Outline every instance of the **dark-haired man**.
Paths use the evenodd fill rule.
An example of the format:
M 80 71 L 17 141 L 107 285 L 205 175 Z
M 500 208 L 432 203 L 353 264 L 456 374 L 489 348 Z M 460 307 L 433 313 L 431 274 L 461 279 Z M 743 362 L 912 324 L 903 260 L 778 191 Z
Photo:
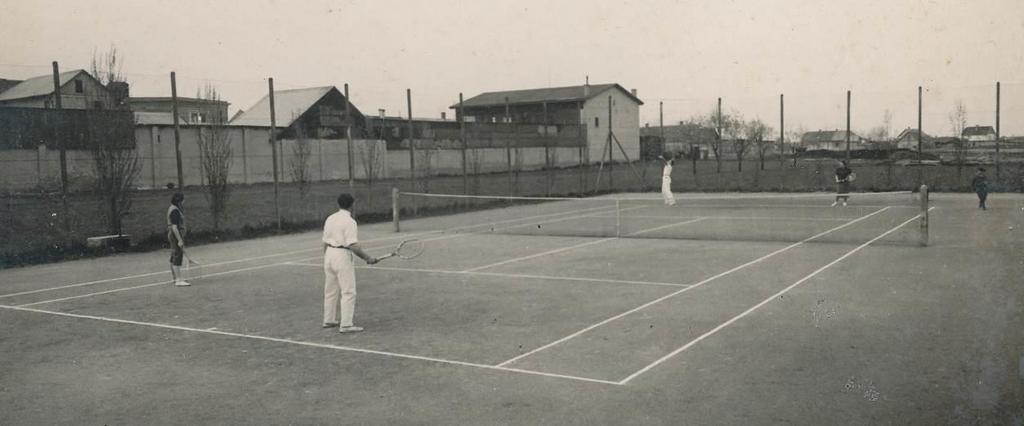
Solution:
M 354 265 L 354 256 L 358 256 L 368 264 L 377 263 L 378 259 L 366 253 L 358 244 L 357 224 L 352 215 L 351 210 L 355 200 L 350 194 L 342 193 L 337 198 L 339 210 L 328 217 L 325 221 L 322 240 L 324 247 L 324 268 L 325 276 L 324 299 L 323 328 L 339 327 L 340 333 L 358 332 L 364 329 L 354 325 L 353 321 L 356 298 L 356 289 Z
M 166 215 L 167 229 L 168 227 L 167 238 L 171 249 L 170 266 L 174 285 L 179 287 L 192 285 L 182 277 L 181 269 L 184 253 L 185 217 L 182 209 L 184 200 L 184 194 L 180 192 L 176 192 L 171 199 L 171 204 L 168 208 Z

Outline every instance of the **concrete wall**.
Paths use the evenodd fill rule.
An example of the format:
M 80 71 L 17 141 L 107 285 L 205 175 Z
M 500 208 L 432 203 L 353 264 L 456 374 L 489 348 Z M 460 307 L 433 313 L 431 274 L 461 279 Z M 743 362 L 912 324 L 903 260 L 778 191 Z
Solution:
M 639 157 L 640 150 L 639 141 L 640 132 L 639 115 L 639 105 L 620 90 L 612 89 L 601 93 L 585 103 L 582 112 L 589 149 L 589 157 L 590 163 L 596 163 L 600 161 L 602 156 L 602 149 L 606 149 L 606 143 L 608 135 L 608 97 L 612 96 L 612 131 L 625 150 L 631 160 L 636 161 Z M 611 158 L 615 161 L 625 161 L 619 148 L 613 145 Z M 595 117 L 598 121 L 595 127 Z
M 0 192 L 55 191 L 60 189 L 59 151 L 40 146 L 37 150 L 0 150 Z M 139 125 L 135 128 L 136 146 L 140 163 L 140 172 L 135 185 L 141 189 L 165 188 L 168 183 L 178 184 L 173 126 Z M 243 184 L 273 182 L 273 167 L 268 128 L 230 126 L 226 130 L 232 149 L 232 163 L 229 173 L 229 182 Z M 368 162 L 375 161 L 374 174 L 377 179 L 409 177 L 409 150 L 388 151 L 383 140 L 353 140 L 353 172 L 356 179 L 366 179 Z M 347 140 L 309 139 L 310 149 L 307 165 L 307 176 L 314 181 L 348 179 Z M 179 126 L 180 145 L 185 186 L 202 185 L 199 144 L 201 131 L 210 134 L 209 126 Z M 460 175 L 462 171 L 461 150 L 456 149 L 417 150 L 417 176 L 432 175 Z M 467 150 L 467 169 L 470 174 L 509 171 L 508 153 L 505 148 L 479 148 Z M 91 152 L 82 150 L 68 150 L 67 157 L 72 191 L 90 190 L 94 183 L 94 165 Z M 297 141 L 282 139 L 279 150 L 279 182 L 294 182 Z M 513 166 L 520 157 L 519 170 L 539 170 L 545 165 L 545 150 L 542 146 L 511 149 Z M 557 167 L 575 166 L 579 163 L 578 147 L 552 147 L 549 151 L 550 161 Z

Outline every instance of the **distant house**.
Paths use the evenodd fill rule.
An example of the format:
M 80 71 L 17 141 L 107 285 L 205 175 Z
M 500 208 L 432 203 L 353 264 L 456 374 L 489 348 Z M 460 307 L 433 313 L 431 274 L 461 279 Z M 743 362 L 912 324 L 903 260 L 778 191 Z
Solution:
M 342 139 L 346 137 L 345 129 L 348 125 L 345 121 L 346 98 L 335 86 L 318 87 L 278 91 L 274 91 L 275 111 L 275 127 L 281 128 L 280 138 L 293 138 L 300 132 L 312 138 L 325 139 Z M 264 96 L 261 100 L 249 108 L 235 115 L 228 124 L 231 126 L 270 127 L 270 107 L 269 96 Z M 353 137 L 362 138 L 366 132 L 366 118 L 355 105 L 350 105 L 350 116 L 352 121 Z
M 964 128 L 962 135 L 963 139 L 970 142 L 982 142 L 995 141 L 995 131 L 993 127 L 989 126 L 972 126 Z
M 61 104 L 64 109 L 94 110 L 117 109 L 122 107 L 128 91 L 126 83 L 120 83 L 109 88 L 85 71 L 80 69 L 60 73 L 58 77 L 61 97 Z M 4 80 L 0 87 L 7 86 L 6 90 L 0 91 L 0 107 L 55 108 L 54 80 L 52 75 L 44 75 L 13 83 L 17 80 Z
M 659 126 L 646 126 L 641 129 L 641 136 L 648 136 L 659 137 L 664 133 L 664 150 L 673 153 L 687 153 L 688 156 L 691 151 L 691 147 L 697 147 L 700 151 L 700 158 L 707 158 L 711 145 L 717 136 L 716 129 L 689 123 L 681 123 L 677 125 Z
M 810 150 L 846 151 L 846 131 L 832 130 L 834 131 L 821 130 L 806 132 L 801 136 L 800 143 L 804 149 Z M 863 149 L 864 139 L 850 131 L 850 150 Z
M 227 101 L 179 97 L 177 99 L 178 107 L 179 123 L 185 124 L 225 123 L 228 118 L 227 112 L 229 104 Z M 172 97 L 130 97 L 127 102 L 130 108 L 138 118 L 147 119 L 172 120 Z
M 903 149 L 916 150 L 918 147 L 918 129 L 906 128 L 894 139 L 897 149 Z M 921 132 L 921 140 L 922 146 L 926 146 L 930 147 L 934 145 L 934 138 L 926 132 Z
M 582 143 L 588 147 L 585 153 L 591 161 L 601 158 L 607 139 L 609 126 L 631 159 L 636 160 L 639 156 L 639 106 L 643 104 L 633 91 L 628 91 L 621 85 L 613 83 L 505 91 L 485 92 L 465 100 L 461 112 L 458 104 L 451 105 L 457 116 L 465 116 L 467 120 L 479 123 L 504 123 L 515 124 L 519 130 L 532 126 L 536 131 L 536 136 L 545 135 L 546 143 L 565 146 L 578 146 Z M 616 148 L 613 152 L 616 161 L 623 161 L 621 154 Z M 612 104 L 612 123 L 608 123 L 609 113 L 609 97 Z M 530 135 L 517 135 L 518 142 L 527 139 Z

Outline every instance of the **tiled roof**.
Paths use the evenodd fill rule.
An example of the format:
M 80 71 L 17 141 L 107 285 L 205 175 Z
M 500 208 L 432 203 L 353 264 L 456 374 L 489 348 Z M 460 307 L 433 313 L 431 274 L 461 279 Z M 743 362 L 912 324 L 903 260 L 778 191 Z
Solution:
M 991 126 L 972 126 L 970 127 L 966 127 L 963 131 L 962 136 L 982 136 L 991 134 L 994 135 L 996 130 Z
M 52 94 L 54 92 L 53 79 L 53 75 L 44 75 L 25 80 L 0 93 L 0 101 L 23 99 Z M 59 80 L 62 87 L 79 74 L 86 71 L 79 69 L 64 72 L 59 74 Z
M 332 86 L 321 87 L 276 91 L 274 91 L 275 111 L 275 125 L 279 127 L 288 127 L 301 115 L 309 109 L 335 87 Z M 248 109 L 238 114 L 230 121 L 229 125 L 238 126 L 249 126 L 270 127 L 270 109 L 269 94 Z
M 583 85 L 575 86 L 491 92 L 483 93 L 463 101 L 464 107 L 505 106 L 507 97 L 509 105 L 521 104 L 536 104 L 546 102 L 552 103 L 585 101 L 595 97 L 610 89 L 617 88 L 639 104 L 644 104 L 641 100 L 618 84 L 595 84 L 588 87 Z M 450 108 L 457 109 L 459 105 L 455 103 Z

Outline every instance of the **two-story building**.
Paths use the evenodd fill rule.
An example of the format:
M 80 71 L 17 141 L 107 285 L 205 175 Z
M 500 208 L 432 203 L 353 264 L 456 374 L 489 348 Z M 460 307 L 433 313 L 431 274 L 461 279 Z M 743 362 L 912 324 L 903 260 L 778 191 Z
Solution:
M 126 83 L 113 83 L 111 87 L 107 87 L 87 72 L 80 69 L 60 73 L 58 77 L 62 108 L 80 110 L 103 110 L 123 108 L 128 94 L 128 87 Z M 20 81 L 14 80 L 4 80 L 7 88 L 0 93 L 0 107 L 45 108 L 52 108 L 56 106 L 53 75 L 44 75 Z
M 603 156 L 607 159 L 609 130 L 622 146 L 631 160 L 639 160 L 639 108 L 643 103 L 636 95 L 635 91 L 629 91 L 618 84 L 587 84 L 578 86 L 486 92 L 464 100 L 461 106 L 457 103 L 450 106 L 456 113 L 456 117 L 465 117 L 467 121 L 483 124 L 511 124 L 516 128 L 515 143 L 520 146 L 531 144 L 535 146 L 583 146 L 587 162 L 598 162 Z M 623 161 L 622 153 L 614 146 L 611 152 L 613 161 Z M 496 133 L 503 126 L 496 126 Z

